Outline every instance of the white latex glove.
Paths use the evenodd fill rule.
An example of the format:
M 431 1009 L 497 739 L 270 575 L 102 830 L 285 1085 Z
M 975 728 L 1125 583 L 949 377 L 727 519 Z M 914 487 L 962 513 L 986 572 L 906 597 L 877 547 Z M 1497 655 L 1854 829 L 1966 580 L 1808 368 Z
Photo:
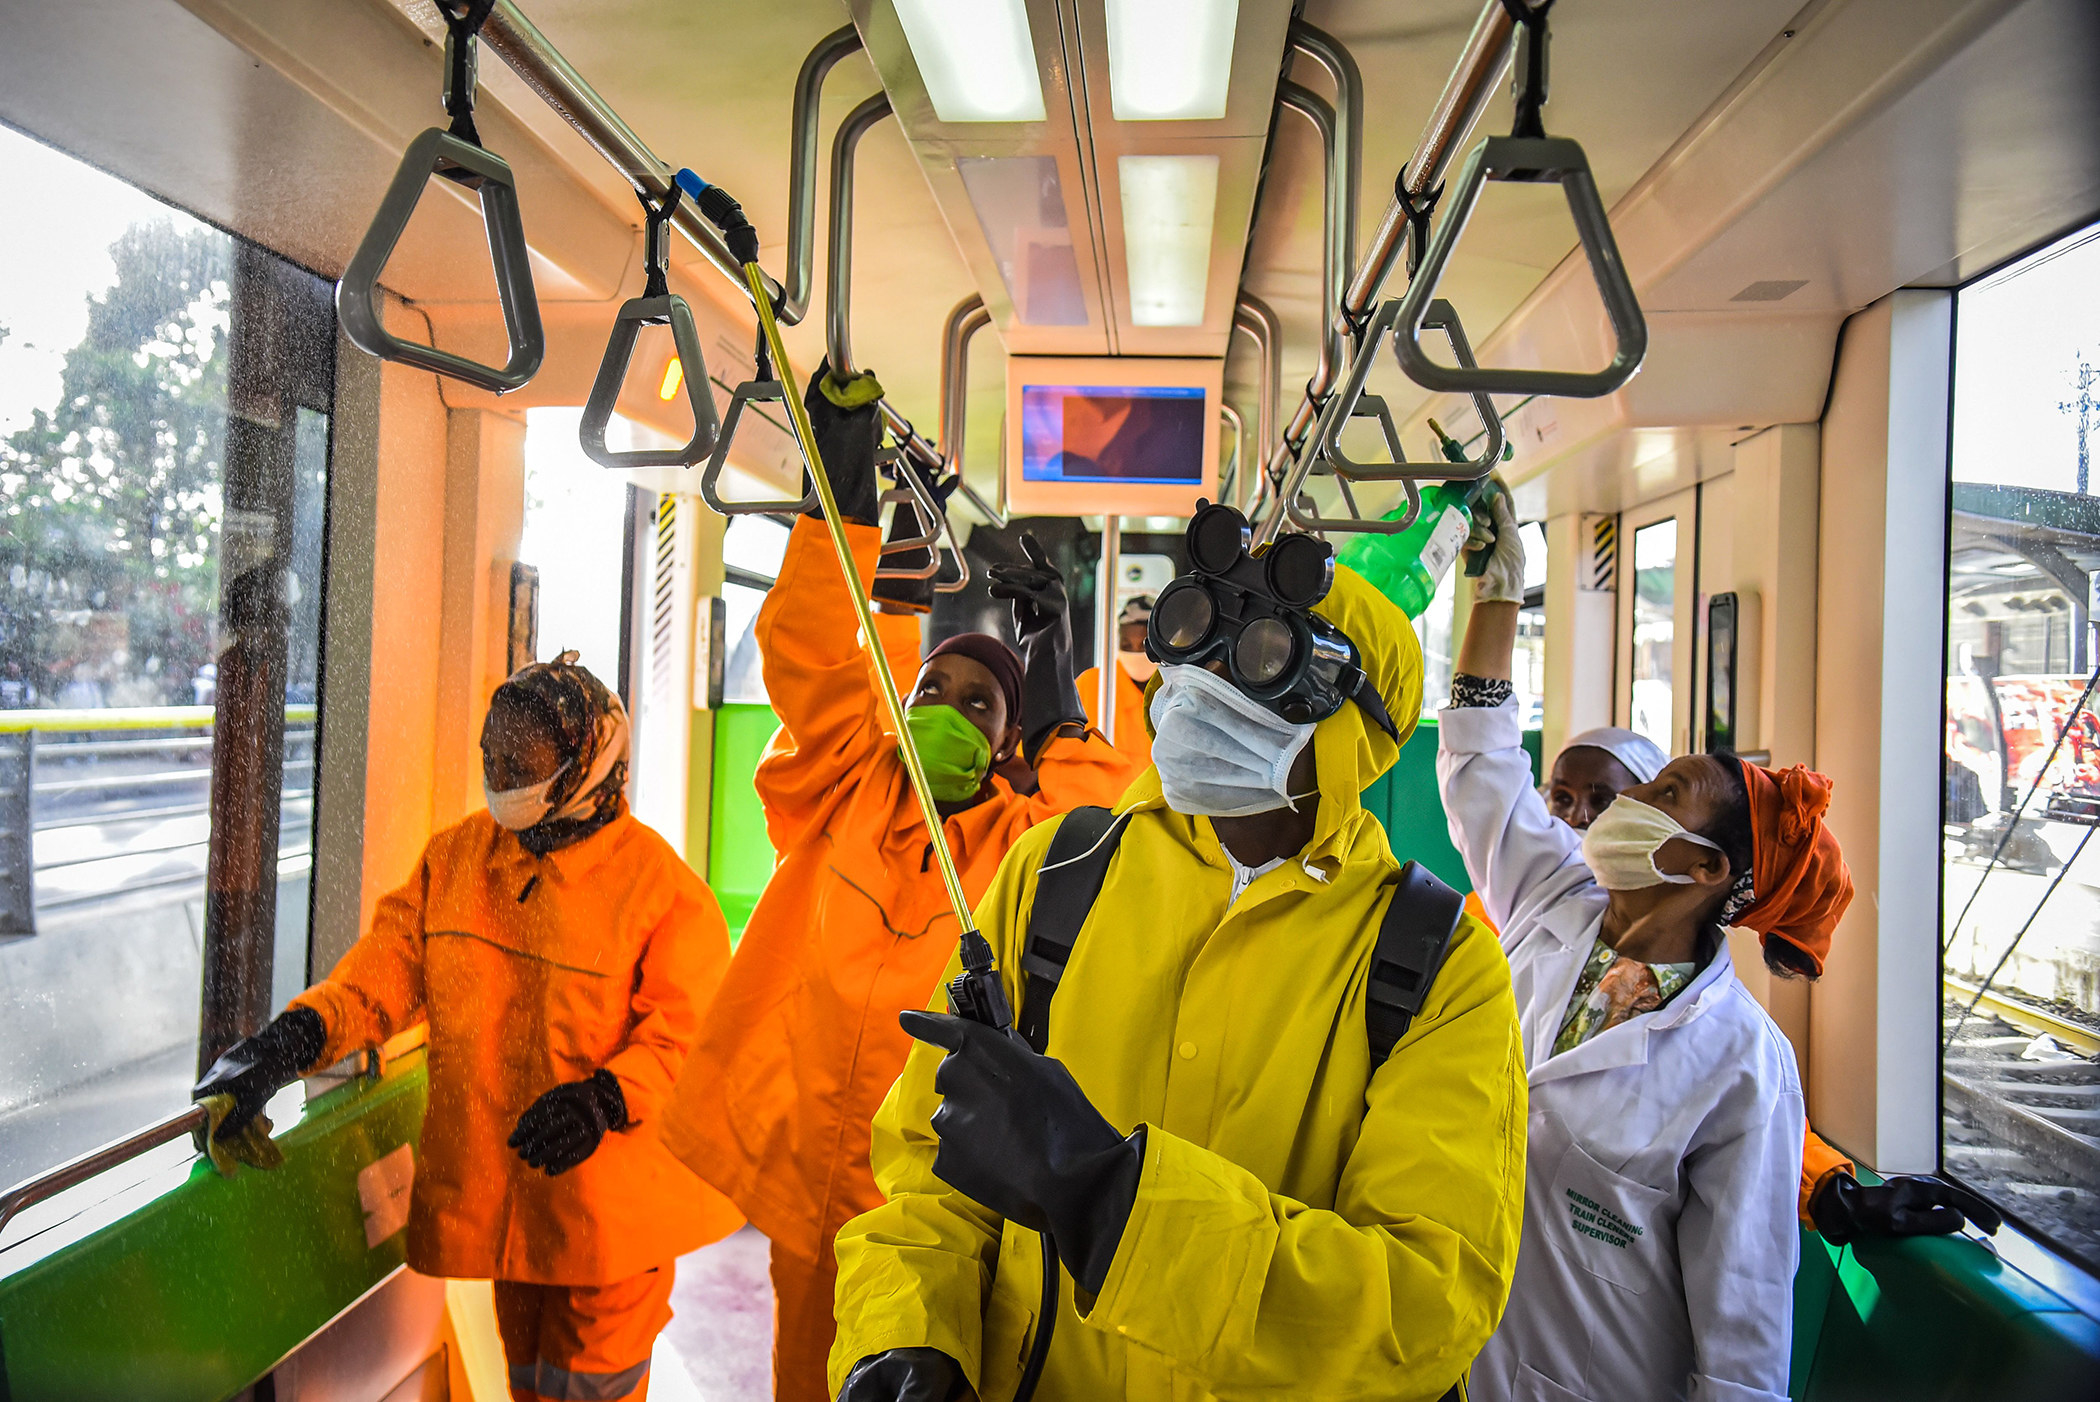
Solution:
M 1512 602 L 1521 604 L 1525 594 L 1526 559 L 1509 491 L 1504 488 L 1491 494 L 1486 513 L 1476 513 L 1468 543 L 1468 551 L 1486 545 L 1492 528 L 1493 550 L 1486 571 L 1475 579 L 1475 602 Z

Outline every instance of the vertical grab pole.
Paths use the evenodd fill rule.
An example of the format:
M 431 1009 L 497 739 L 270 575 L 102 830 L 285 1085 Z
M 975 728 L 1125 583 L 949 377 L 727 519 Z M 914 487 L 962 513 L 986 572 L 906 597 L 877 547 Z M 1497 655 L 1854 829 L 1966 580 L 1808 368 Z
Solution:
M 1120 550 L 1121 518 L 1115 514 L 1104 517 L 1099 595 L 1099 666 L 1097 696 L 1097 727 L 1112 745 L 1117 721 L 1116 708 L 1118 686 L 1116 582 L 1120 572 Z
M 864 648 L 868 655 L 917 800 L 951 909 L 961 927 L 966 965 L 972 954 L 971 941 L 986 945 L 976 927 L 921 760 L 906 723 L 905 708 L 879 640 L 868 595 L 856 569 L 835 498 L 802 398 L 790 391 L 783 400 L 823 509 L 825 522 L 852 602 Z M 763 269 L 755 262 L 745 263 L 743 273 L 772 361 L 783 375 L 789 363 Z

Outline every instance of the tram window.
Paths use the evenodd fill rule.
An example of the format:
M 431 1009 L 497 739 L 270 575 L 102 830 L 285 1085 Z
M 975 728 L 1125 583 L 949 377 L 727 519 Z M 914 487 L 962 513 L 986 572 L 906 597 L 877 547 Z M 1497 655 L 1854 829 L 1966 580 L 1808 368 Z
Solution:
M 732 581 L 724 584 L 726 654 L 724 700 L 730 704 L 769 704 L 755 634 L 756 618 L 766 596 L 765 589 Z M 724 538 L 724 563 L 735 570 L 767 580 L 776 579 L 784 558 L 790 532 L 783 524 L 768 517 L 744 515 L 730 519 Z
M 627 477 L 604 469 L 585 456 L 579 444 L 580 408 L 550 407 L 526 410 L 525 465 L 525 511 L 519 556 L 540 572 L 537 661 L 553 658 L 569 648 L 579 651 L 581 663 L 610 686 L 618 687 Z
M 1674 517 L 1636 528 L 1633 541 L 1634 581 L 1629 727 L 1670 752 L 1673 748 L 1675 612 L 1678 524 Z
M 0 1182 L 12 1182 L 162 1116 L 186 1101 L 204 1036 L 228 1021 L 262 1020 L 306 979 L 315 749 L 322 674 L 321 607 L 334 333 L 329 284 L 25 136 L 0 127 L 0 184 L 11 196 L 0 242 L 0 824 L 0 1064 Z M 208 900 L 207 855 L 214 840 L 239 853 L 232 866 L 278 872 L 274 911 L 251 897 Z M 267 753 L 282 708 L 282 767 L 223 771 L 248 794 L 214 793 L 214 744 L 229 728 L 243 731 L 243 752 Z M 236 1009 L 223 970 L 232 955 L 254 992 Z M 232 696 L 263 702 L 220 714 Z M 213 800 L 233 821 L 213 831 Z
M 2095 381 L 2100 349 L 2100 225 L 2035 253 L 1957 293 L 1943 792 L 1943 1167 L 2089 1269 L 2100 1269 L 2100 1158 L 2091 1115 L 2100 1072 L 2088 1059 L 2100 1043 L 2100 947 L 2093 940 L 2100 855 L 2086 850 L 2100 824 L 2100 723 L 2084 694 L 2098 660 L 2088 607 L 2100 558 L 2100 509 L 2089 461 L 2100 427 Z

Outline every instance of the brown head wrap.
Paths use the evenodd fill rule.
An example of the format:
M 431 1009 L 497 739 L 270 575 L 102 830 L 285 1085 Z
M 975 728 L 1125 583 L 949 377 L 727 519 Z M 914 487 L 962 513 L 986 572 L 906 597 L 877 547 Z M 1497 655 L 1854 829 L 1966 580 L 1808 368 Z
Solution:
M 1803 952 L 1820 976 L 1834 927 L 1852 900 L 1855 889 L 1838 843 L 1823 822 L 1833 786 L 1829 777 L 1799 765 L 1778 772 L 1739 759 L 1746 791 L 1753 837 L 1753 904 L 1733 923 L 1757 931 L 1765 940 L 1776 936 Z
M 927 662 L 938 656 L 953 654 L 967 657 L 984 666 L 993 676 L 1007 703 L 1009 725 L 1022 725 L 1022 663 L 1013 648 L 997 637 L 989 634 L 972 632 L 951 636 L 927 653 Z

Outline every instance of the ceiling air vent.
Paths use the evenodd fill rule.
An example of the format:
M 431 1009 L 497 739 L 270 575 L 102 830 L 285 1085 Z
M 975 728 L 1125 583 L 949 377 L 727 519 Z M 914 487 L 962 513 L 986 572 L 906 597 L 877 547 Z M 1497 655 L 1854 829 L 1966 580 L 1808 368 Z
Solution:
M 1793 280 L 1762 280 L 1751 283 L 1729 299 L 1737 303 L 1756 302 L 1776 302 L 1786 298 L 1807 284 L 1807 279 Z

